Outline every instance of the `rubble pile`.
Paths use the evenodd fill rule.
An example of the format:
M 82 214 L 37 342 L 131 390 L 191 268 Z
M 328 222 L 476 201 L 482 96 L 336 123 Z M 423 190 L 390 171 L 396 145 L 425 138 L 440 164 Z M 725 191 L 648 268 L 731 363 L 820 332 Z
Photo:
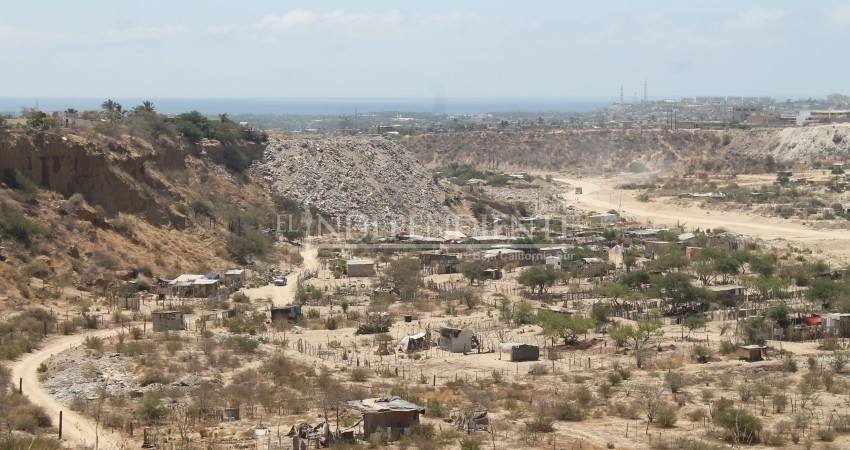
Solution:
M 383 224 L 392 223 L 403 226 L 409 222 L 444 224 L 451 214 L 441 203 L 446 194 L 434 181 L 430 172 L 397 143 L 382 137 L 317 137 L 311 138 L 277 139 L 270 142 L 261 161 L 254 166 L 254 172 L 270 182 L 273 192 L 297 200 L 305 206 L 310 206 L 331 217 L 358 220 L 366 219 L 370 222 Z

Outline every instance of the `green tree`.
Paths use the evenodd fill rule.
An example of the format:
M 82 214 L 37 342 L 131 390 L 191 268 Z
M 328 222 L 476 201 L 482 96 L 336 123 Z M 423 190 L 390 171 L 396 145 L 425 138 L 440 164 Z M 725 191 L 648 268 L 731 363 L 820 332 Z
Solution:
M 789 317 L 789 311 L 787 306 L 784 302 L 779 304 L 769 307 L 766 312 L 766 317 L 774 323 L 778 328 L 785 329 L 791 325 L 791 321 Z
M 532 305 L 524 301 L 521 301 L 514 304 L 512 309 L 513 309 L 512 315 L 514 324 L 518 326 L 533 323 L 534 313 Z
M 669 273 L 660 280 L 659 286 L 661 289 L 662 298 L 669 303 L 676 306 L 692 306 L 698 303 L 708 303 L 717 296 L 713 291 L 706 289 L 696 287 L 691 284 L 689 276 L 683 273 Z
M 811 282 L 806 295 L 809 300 L 820 304 L 826 309 L 831 309 L 835 304 L 844 302 L 850 299 L 850 286 L 827 278 L 816 278 Z
M 380 283 L 384 286 L 394 287 L 399 290 L 401 300 L 410 300 L 414 299 L 419 289 L 423 284 L 422 274 L 419 260 L 414 258 L 399 258 L 391 261 L 387 267 L 380 275 Z
M 771 277 L 776 271 L 777 259 L 775 255 L 771 254 L 763 254 L 761 255 L 751 255 L 749 262 L 749 267 L 751 271 L 765 278 Z
M 622 327 L 626 336 L 626 342 L 631 343 L 633 357 L 634 357 L 638 368 L 642 368 L 644 363 L 652 356 L 652 346 L 654 339 L 663 335 L 660 322 L 652 321 L 638 321 L 637 326 L 627 325 Z
M 707 317 L 702 314 L 686 314 L 682 322 L 682 327 L 688 329 L 688 333 L 687 337 L 690 337 L 690 334 L 694 331 L 701 328 L 705 328 L 708 322 Z
M 623 253 L 623 263 L 626 269 L 627 273 L 631 272 L 631 269 L 636 265 L 638 260 L 638 256 L 639 256 L 637 251 L 631 248 L 628 248 Z
M 539 293 L 543 293 L 557 281 L 559 277 L 558 271 L 552 266 L 547 264 L 543 265 L 538 265 L 529 267 L 523 270 L 521 274 L 517 278 L 518 283 L 531 289 L 532 293 L 537 289 Z
M 728 438 L 737 444 L 752 444 L 758 442 L 760 432 L 762 428 L 762 423 L 759 418 L 749 411 L 743 408 L 729 408 L 722 411 L 716 415 L 714 420 L 717 425 L 724 429 Z
M 123 106 L 119 103 L 110 99 L 108 99 L 101 104 L 101 108 L 104 113 L 104 116 L 110 121 L 114 122 L 123 117 L 124 113 Z
M 569 315 L 545 309 L 538 310 L 538 323 L 542 326 L 544 335 L 551 338 L 559 338 L 563 339 L 565 345 L 571 345 L 577 342 L 578 336 L 586 333 L 595 326 L 595 322 L 592 318 L 579 314 L 573 314 Z
M 461 267 L 461 271 L 464 277 L 468 279 L 470 286 L 484 276 L 484 268 L 481 264 L 474 262 L 464 263 Z

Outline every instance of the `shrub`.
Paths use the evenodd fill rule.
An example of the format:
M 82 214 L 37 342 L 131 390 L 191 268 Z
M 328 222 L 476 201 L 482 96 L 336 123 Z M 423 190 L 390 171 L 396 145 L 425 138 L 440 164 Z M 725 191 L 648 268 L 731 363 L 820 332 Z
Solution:
M 732 343 L 731 341 L 725 340 L 720 343 L 719 350 L 722 355 L 726 355 L 734 352 L 735 351 L 735 347 Z
M 95 336 L 87 336 L 83 342 L 83 346 L 90 350 L 94 351 L 98 353 L 102 353 L 104 346 L 104 342 L 102 338 Z
M 543 375 L 548 374 L 549 370 L 547 365 L 540 363 L 534 363 L 530 368 L 528 372 L 531 375 L 537 376 L 538 375 Z
M 681 372 L 667 371 L 664 376 L 665 383 L 670 389 L 672 393 L 677 393 L 682 388 L 686 386 L 686 379 L 685 375 Z
M 655 415 L 655 419 L 660 426 L 664 428 L 670 428 L 674 426 L 677 421 L 677 412 L 676 405 L 669 403 L 665 403 L 659 406 L 657 410 Z
M 232 301 L 235 303 L 250 303 L 250 298 L 245 293 L 241 292 L 236 292 L 232 297 Z
M 482 448 L 481 444 L 477 438 L 471 437 L 464 437 L 459 441 L 459 445 L 461 450 L 481 450 Z
M 26 245 L 30 245 L 32 236 L 43 233 L 44 229 L 40 224 L 26 218 L 22 212 L 16 209 L 4 206 L 0 206 L 0 235 L 9 237 L 17 240 Z
M 555 403 L 552 409 L 555 419 L 565 421 L 571 421 L 575 422 L 584 420 L 586 416 L 584 408 L 575 402 L 567 401 Z
M 357 382 L 364 382 L 368 379 L 369 375 L 369 370 L 363 367 L 356 367 L 351 370 L 350 375 L 351 380 Z
M 38 186 L 29 178 L 16 169 L 12 168 L 8 168 L 4 170 L 3 177 L 3 181 L 12 189 L 32 196 L 38 192 Z
M 46 413 L 44 409 L 39 406 L 30 404 L 20 404 L 11 409 L 7 418 L 10 427 L 15 430 L 35 433 L 39 427 L 49 427 L 52 425 L 50 416 Z
M 715 423 L 719 426 L 724 429 L 727 437 L 737 443 L 752 444 L 758 442 L 760 432 L 762 428 L 762 423 L 760 419 L 750 412 L 742 408 L 728 408 L 719 413 L 715 419 Z
M 336 316 L 332 316 L 325 319 L 325 325 L 326 329 L 331 330 L 336 330 L 338 325 Z
M 223 149 L 223 163 L 229 168 L 237 172 L 241 172 L 246 169 L 250 163 L 250 159 L 241 151 L 231 147 Z
M 554 431 L 553 423 L 552 419 L 541 414 L 533 419 L 524 423 L 524 429 L 528 432 L 536 433 L 537 432 L 549 433 Z

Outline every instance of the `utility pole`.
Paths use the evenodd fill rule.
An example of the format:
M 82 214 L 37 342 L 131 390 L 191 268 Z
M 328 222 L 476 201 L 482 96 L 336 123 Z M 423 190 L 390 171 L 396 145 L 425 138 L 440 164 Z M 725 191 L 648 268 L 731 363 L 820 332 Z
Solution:
M 644 82 L 644 91 L 643 102 L 646 103 L 647 101 L 647 79 L 645 79 Z

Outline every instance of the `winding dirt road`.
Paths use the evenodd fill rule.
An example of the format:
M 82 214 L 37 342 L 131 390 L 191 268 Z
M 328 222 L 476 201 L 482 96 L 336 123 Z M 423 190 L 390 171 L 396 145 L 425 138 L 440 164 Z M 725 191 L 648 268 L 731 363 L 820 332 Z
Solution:
M 60 411 L 63 411 L 63 420 L 62 437 L 65 445 L 72 448 L 122 449 L 128 448 L 129 438 L 124 436 L 121 432 L 114 432 L 102 429 L 95 431 L 96 427 L 95 421 L 90 418 L 72 410 L 68 406 L 61 403 L 43 388 L 39 382 L 37 369 L 39 365 L 65 350 L 72 347 L 81 345 L 86 337 L 93 336 L 105 338 L 117 332 L 115 329 L 105 329 L 77 335 L 64 336 L 51 340 L 43 347 L 33 353 L 26 354 L 11 365 L 12 374 L 16 384 L 20 378 L 23 382 L 22 387 L 24 395 L 28 397 L 31 402 L 44 408 L 53 421 L 54 425 L 58 425 Z
M 284 286 L 267 285 L 256 288 L 244 290 L 245 294 L 252 298 L 270 298 L 274 306 L 284 306 L 293 303 L 297 281 L 300 274 L 307 270 L 314 270 L 318 268 L 319 264 L 317 255 L 318 251 L 311 239 L 305 239 L 300 249 L 300 253 L 303 259 L 303 264 L 304 269 L 298 271 L 294 271 L 287 276 L 287 284 Z
M 614 185 L 622 183 L 623 179 L 584 179 L 556 178 L 556 181 L 582 188 L 584 194 L 563 193 L 562 197 L 584 209 L 597 211 L 601 213 L 612 209 L 627 217 L 651 223 L 674 225 L 678 223 L 691 227 L 707 229 L 721 228 L 744 235 L 757 237 L 781 247 L 791 243 L 801 247 L 806 247 L 824 253 L 820 256 L 845 265 L 850 259 L 850 230 L 816 230 L 794 221 L 760 216 L 744 211 L 722 211 L 701 209 L 695 202 L 689 206 L 672 204 L 662 199 L 639 202 L 635 196 L 635 192 L 614 189 Z

